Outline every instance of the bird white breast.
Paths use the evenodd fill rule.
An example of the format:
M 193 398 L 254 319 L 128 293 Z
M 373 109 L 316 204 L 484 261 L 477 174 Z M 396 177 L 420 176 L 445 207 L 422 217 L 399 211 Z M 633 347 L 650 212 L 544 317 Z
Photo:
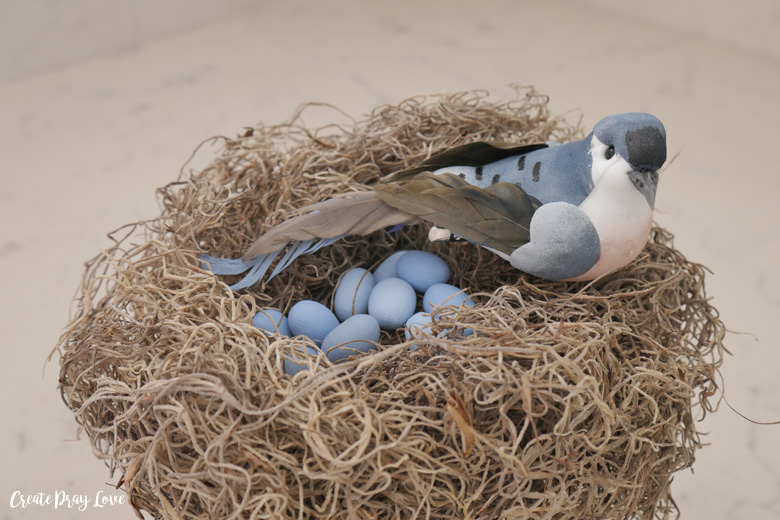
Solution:
M 630 168 L 621 158 L 619 163 L 608 169 L 603 173 L 591 193 L 579 206 L 590 218 L 599 236 L 601 251 L 600 259 L 592 268 L 582 275 L 570 280 L 591 280 L 619 269 L 635 259 L 646 245 L 652 225 L 653 210 L 645 198 L 633 184 L 627 175 Z

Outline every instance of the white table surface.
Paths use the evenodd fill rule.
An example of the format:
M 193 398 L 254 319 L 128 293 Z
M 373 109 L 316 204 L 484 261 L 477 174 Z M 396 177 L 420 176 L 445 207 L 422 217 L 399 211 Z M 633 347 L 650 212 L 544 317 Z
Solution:
M 297 1 L 259 4 L 256 10 L 134 48 L 0 85 L 0 326 L 4 361 L 0 366 L 1 438 L 0 519 L 135 518 L 129 506 L 55 511 L 50 507 L 10 508 L 13 491 L 31 494 L 60 490 L 90 496 L 112 490 L 107 468 L 94 457 L 57 392 L 58 359 L 44 367 L 44 362 L 68 316 L 69 303 L 80 278 L 83 262 L 110 244 L 104 234 L 128 222 L 158 215 L 153 189 L 173 180 L 197 143 L 217 134 L 233 136 L 254 122 L 281 123 L 303 101 L 331 102 L 358 118 L 382 102 L 396 103 L 409 95 L 480 88 L 490 90 L 496 99 L 511 97 L 510 82 L 530 83 L 551 97 L 551 109 L 589 126 L 608 113 L 639 110 L 653 112 L 666 123 L 671 154 L 682 152 L 660 180 L 656 220 L 677 235 L 676 245 L 688 258 L 709 266 L 708 291 L 730 330 L 726 343 L 731 352 L 722 370 L 730 403 L 749 417 L 762 421 L 780 420 L 780 348 L 775 330 L 780 323 L 780 208 L 780 62 L 625 15 L 576 3 L 493 0 L 478 3 L 400 0 L 372 3 L 347 0 L 320 3 Z M 710 445 L 699 451 L 694 469 L 676 475 L 672 489 L 684 520 L 740 519 L 765 520 L 780 518 L 780 427 L 750 424 L 724 406 L 698 425 Z

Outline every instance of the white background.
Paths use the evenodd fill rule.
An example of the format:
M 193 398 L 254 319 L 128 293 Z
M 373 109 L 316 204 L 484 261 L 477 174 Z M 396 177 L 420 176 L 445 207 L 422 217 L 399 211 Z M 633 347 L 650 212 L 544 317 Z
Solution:
M 707 288 L 731 333 L 726 340 L 731 353 L 723 368 L 729 402 L 744 414 L 761 421 L 780 420 L 780 349 L 776 338 L 780 315 L 780 128 L 780 25 L 777 1 L 533 1 L 489 0 L 478 2 L 396 0 L 372 3 L 355 0 L 264 2 L 44 0 L 0 2 L 0 327 L 2 354 L 0 369 L 0 451 L 0 518 L 135 518 L 128 506 L 78 512 L 36 507 L 10 509 L 13 491 L 82 494 L 111 493 L 116 480 L 93 455 L 57 393 L 58 359 L 43 365 L 68 317 L 69 303 L 81 275 L 83 262 L 110 244 L 104 234 L 126 223 L 158 215 L 153 189 L 173 180 L 197 143 L 216 134 L 235 136 L 245 125 L 282 122 L 304 101 L 332 102 L 359 119 L 379 103 L 395 103 L 410 95 L 485 88 L 497 98 L 511 97 L 510 82 L 530 83 L 551 97 L 552 110 L 588 127 L 608 113 L 638 110 L 653 112 L 666 123 L 671 154 L 682 152 L 661 179 L 656 220 L 677 235 L 676 245 L 686 256 L 711 268 Z M 738 519 L 767 520 L 780 518 L 780 426 L 756 426 L 723 407 L 698 425 L 711 445 L 700 451 L 694 469 L 676 475 L 672 490 L 686 520 Z

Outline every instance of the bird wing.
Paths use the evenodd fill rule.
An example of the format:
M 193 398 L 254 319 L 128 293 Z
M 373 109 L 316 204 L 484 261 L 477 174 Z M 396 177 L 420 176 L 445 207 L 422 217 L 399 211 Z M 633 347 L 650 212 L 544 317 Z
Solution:
M 273 278 L 299 256 L 314 252 L 348 235 L 364 235 L 388 227 L 415 223 L 422 219 L 447 228 L 468 240 L 508 254 L 530 239 L 528 230 L 533 212 L 542 204 L 514 184 L 500 183 L 484 189 L 478 188 L 451 174 L 434 175 L 429 171 L 449 166 L 477 166 L 547 147 L 543 144 L 531 145 L 507 145 L 499 143 L 477 142 L 456 147 L 437 154 L 416 167 L 391 174 L 373 191 L 344 194 L 303 208 L 295 212 L 294 217 L 274 227 L 255 241 L 240 260 L 201 255 L 204 264 L 216 274 L 234 274 L 247 273 L 242 280 L 231 286 L 232 290 L 239 290 L 258 282 L 272 265 L 276 264 L 268 279 Z
M 517 156 L 548 147 L 546 144 L 519 145 L 494 142 L 475 142 L 452 148 L 436 154 L 419 164 L 411 168 L 392 173 L 385 178 L 386 183 L 407 180 L 424 171 L 432 171 L 447 167 L 458 166 L 482 166 L 512 156 Z
M 373 192 L 354 192 L 316 203 L 296 211 L 296 216 L 276 226 L 260 237 L 251 245 L 243 257 L 239 259 L 221 258 L 208 255 L 200 255 L 204 265 L 215 274 L 228 275 L 246 273 L 243 278 L 230 287 L 237 292 L 260 281 L 275 262 L 268 279 L 275 277 L 301 255 L 312 253 L 337 241 L 347 235 L 364 235 L 383 228 L 417 222 L 418 218 L 386 204 Z
M 530 240 L 530 222 L 534 212 L 543 204 L 513 183 L 500 183 L 484 188 L 473 186 L 455 174 L 445 173 L 437 175 L 423 171 L 407 182 L 376 185 L 374 191 L 387 205 L 449 230 L 465 239 L 509 255 L 516 249 Z
M 382 228 L 415 222 L 416 218 L 385 203 L 372 191 L 345 194 L 312 205 L 297 211 L 298 215 L 277 225 L 256 240 L 249 248 L 243 257 L 243 261 L 249 261 L 257 256 L 278 251 L 293 242 L 301 242 L 312 240 L 332 239 L 349 235 L 365 235 Z

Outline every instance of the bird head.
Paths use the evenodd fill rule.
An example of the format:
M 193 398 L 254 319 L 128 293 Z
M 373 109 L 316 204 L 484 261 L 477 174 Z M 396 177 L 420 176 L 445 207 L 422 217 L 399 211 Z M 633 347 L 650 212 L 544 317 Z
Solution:
M 646 199 L 652 209 L 654 205 L 658 178 L 658 171 L 666 160 L 666 131 L 660 120 L 650 114 L 637 112 L 612 115 L 604 118 L 595 125 L 591 135 L 590 150 L 592 161 L 592 179 L 595 186 L 602 181 L 625 182 L 626 176 Z

